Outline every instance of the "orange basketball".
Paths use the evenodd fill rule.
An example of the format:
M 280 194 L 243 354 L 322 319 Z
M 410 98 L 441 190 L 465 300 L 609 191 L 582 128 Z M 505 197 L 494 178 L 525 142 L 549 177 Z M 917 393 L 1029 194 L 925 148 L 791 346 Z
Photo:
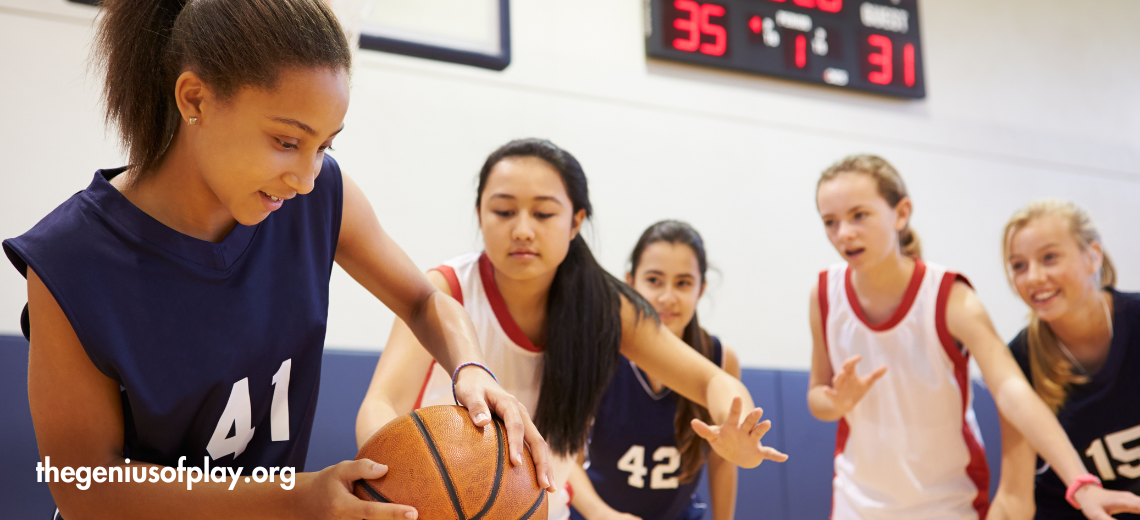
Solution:
M 390 422 L 371 437 L 357 455 L 357 459 L 366 458 L 388 466 L 388 474 L 378 479 L 356 481 L 353 494 L 364 500 L 403 504 L 417 508 L 420 518 L 435 520 L 545 520 L 547 516 L 546 491 L 538 487 L 534 465 L 529 450 L 524 450 L 522 465 L 509 464 L 505 428 L 497 418 L 482 429 L 474 425 L 466 409 L 456 406 L 433 406 L 420 409 Z

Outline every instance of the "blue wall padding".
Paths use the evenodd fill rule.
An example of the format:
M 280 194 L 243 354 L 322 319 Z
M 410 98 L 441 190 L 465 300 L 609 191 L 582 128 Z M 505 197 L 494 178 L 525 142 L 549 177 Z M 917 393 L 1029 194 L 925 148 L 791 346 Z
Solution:
M 823 423 L 811 416 L 806 407 L 807 372 L 745 369 L 742 380 L 774 426 L 763 442 L 790 455 L 789 461 L 782 464 L 767 462 L 755 469 L 740 470 L 737 498 L 737 519 L 825 519 L 830 511 L 835 423 Z M 28 343 L 21 337 L 0 336 L 0 445 L 5 447 L 0 456 L 0 518 L 48 518 L 55 509 L 46 484 L 36 482 L 35 470 L 38 454 L 27 399 L 27 377 Z M 376 365 L 379 354 L 326 350 L 323 359 L 321 385 L 306 468 L 311 472 L 356 456 L 355 425 L 356 415 Z M 975 409 L 982 432 L 991 469 L 991 495 L 997 484 L 1000 460 L 1000 430 L 997 412 L 991 397 L 984 387 L 975 382 Z M 702 497 L 708 498 L 707 483 L 701 483 Z
M 346 460 L 353 460 L 357 453 L 355 434 L 356 417 L 379 358 L 379 353 L 326 350 L 321 370 L 321 383 L 308 454 L 305 471 L 316 471 Z
M 0 336 L 0 446 L 4 446 L 0 453 L 0 518 L 25 519 L 49 519 L 56 509 L 46 483 L 37 483 L 36 465 L 40 461 L 28 403 L 27 382 L 28 356 L 28 344 L 24 337 Z

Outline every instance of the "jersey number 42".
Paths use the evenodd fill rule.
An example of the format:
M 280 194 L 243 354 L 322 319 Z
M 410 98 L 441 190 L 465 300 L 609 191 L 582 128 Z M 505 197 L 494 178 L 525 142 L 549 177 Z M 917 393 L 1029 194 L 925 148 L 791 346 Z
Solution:
M 654 451 L 653 460 L 658 462 L 665 461 L 661 464 L 656 464 L 653 468 L 650 481 L 650 489 L 676 489 L 679 484 L 679 478 L 675 476 L 666 478 L 665 475 L 675 472 L 680 466 L 681 458 L 677 448 L 670 446 L 663 446 Z M 645 488 L 644 476 L 649 472 L 645 465 L 645 447 L 640 445 L 632 445 L 628 451 L 618 460 L 617 467 L 621 471 L 630 473 L 628 480 L 629 485 L 636 488 Z

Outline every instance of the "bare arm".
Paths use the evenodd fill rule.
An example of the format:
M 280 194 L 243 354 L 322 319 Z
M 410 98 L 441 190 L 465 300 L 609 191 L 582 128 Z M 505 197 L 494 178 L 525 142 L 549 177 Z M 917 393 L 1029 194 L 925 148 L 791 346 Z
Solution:
M 413 336 L 416 347 L 427 352 L 450 374 L 463 362 L 483 362 L 474 327 L 462 306 L 432 283 L 382 229 L 367 199 L 352 179 L 345 174 L 343 216 L 335 261 L 351 276 L 393 311 L 399 319 L 395 327 L 405 326 L 411 334 L 392 330 L 398 344 L 409 344 L 407 336 Z M 524 407 L 511 395 L 504 391 L 488 373 L 475 367 L 469 367 L 460 373 L 454 389 L 459 401 L 468 410 L 476 426 L 490 424 L 492 410 L 504 420 L 512 463 L 521 463 L 524 442 L 530 446 L 540 485 L 555 490 L 548 446 L 535 427 Z M 405 350 L 390 365 L 408 361 L 410 365 L 399 364 L 400 369 L 415 372 L 422 365 L 423 357 Z M 357 432 L 358 442 L 368 428 L 379 429 L 378 424 L 369 411 L 362 426 L 358 420 Z M 406 403 L 398 389 L 392 407 Z M 381 377 L 393 376 L 402 381 L 407 374 L 393 375 L 393 371 L 385 371 Z
M 785 461 L 787 456 L 771 448 L 760 445 L 760 439 L 771 427 L 770 421 L 759 422 L 763 410 L 753 407 L 753 401 L 747 389 L 741 382 L 725 372 L 652 319 L 637 319 L 632 303 L 622 296 L 622 340 L 621 353 L 647 372 L 652 377 L 683 396 L 707 408 L 712 418 L 719 426 L 710 426 L 697 419 L 693 420 L 693 427 L 697 434 L 709 441 L 712 448 L 734 464 L 748 468 L 757 466 L 764 460 Z M 742 409 L 749 412 L 742 419 Z
M 946 313 L 947 326 L 951 335 L 966 346 L 975 358 L 1002 415 L 1051 466 L 1060 479 L 1068 486 L 1078 476 L 1087 472 L 1083 462 L 1054 415 L 1040 399 L 1025 378 L 1005 344 L 1001 342 L 983 306 L 972 289 L 960 280 L 951 287 Z M 1075 498 L 1082 506 L 1081 510 L 1089 519 L 1108 520 L 1110 514 L 1121 512 L 1140 512 L 1140 498 L 1128 493 L 1109 491 L 1086 485 L 1076 492 Z
M 809 313 L 813 339 L 813 353 L 808 396 L 809 411 L 819 420 L 828 422 L 838 420 L 851 411 L 876 381 L 886 373 L 887 369 L 884 365 L 866 376 L 859 376 L 855 369 L 861 359 L 859 355 L 848 357 L 837 375 L 834 371 L 827 350 L 823 320 L 819 305 L 818 281 L 811 291 Z
M 571 505 L 587 520 L 641 520 L 640 517 L 615 510 L 603 501 L 594 488 L 585 469 L 583 468 L 584 458 L 579 456 L 577 464 L 572 468 L 569 478 L 569 483 L 573 491 Z
M 432 357 L 423 347 L 403 320 L 396 318 L 387 343 L 380 358 L 358 414 L 356 425 L 356 435 L 358 447 L 362 446 L 373 433 L 392 420 L 411 411 L 433 361 Z M 442 275 L 435 271 L 429 271 L 426 276 L 439 290 L 450 296 L 450 288 Z
M 987 515 L 987 520 L 1032 520 L 1035 513 L 1035 500 L 1034 495 L 1036 454 L 1020 432 L 1001 417 L 1002 450 L 1001 476 L 995 497 Z
M 409 507 L 362 502 L 350 494 L 353 480 L 378 477 L 387 471 L 367 461 L 341 463 L 318 473 L 298 473 L 293 490 L 283 489 L 279 483 L 238 483 L 231 492 L 228 484 L 201 482 L 188 492 L 184 482 L 93 484 L 88 490 L 79 490 L 74 484 L 55 482 L 47 484 L 62 515 L 69 520 L 166 518 L 175 519 L 237 518 L 242 519 L 303 518 L 403 518 Z M 134 461 L 128 466 L 121 455 L 124 442 L 123 413 L 118 383 L 101 373 L 91 362 L 64 313 L 38 276 L 29 268 L 27 275 L 32 337 L 29 353 L 29 402 L 41 458 L 50 456 L 54 467 L 109 467 L 153 466 Z
M 709 489 L 713 520 L 730 520 L 734 519 L 737 490 L 738 471 L 737 466 L 726 461 L 715 452 L 710 452 L 708 460 Z M 741 376 L 741 368 L 738 360 L 734 352 L 728 345 L 724 345 L 724 371 L 739 380 Z

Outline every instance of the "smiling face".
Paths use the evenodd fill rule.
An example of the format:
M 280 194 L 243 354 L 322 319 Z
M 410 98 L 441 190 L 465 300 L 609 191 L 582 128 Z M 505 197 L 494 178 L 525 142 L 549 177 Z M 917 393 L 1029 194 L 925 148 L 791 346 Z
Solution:
M 1098 276 L 1103 256 L 1100 246 L 1096 241 L 1082 249 L 1064 218 L 1048 215 L 1033 219 L 1012 233 L 1009 242 L 1008 266 L 1013 285 L 1025 303 L 1045 322 L 1053 321 L 1099 297 Z
M 870 175 L 854 172 L 840 174 L 820 184 L 817 194 L 817 206 L 830 242 L 853 269 L 857 270 L 876 265 L 893 255 L 900 254 L 898 234 L 906 227 L 910 212 L 910 200 L 904 197 L 893 209 L 879 192 L 875 181 Z
M 699 260 L 692 248 L 685 244 L 665 241 L 659 241 L 646 246 L 642 253 L 634 274 L 627 273 L 627 282 L 640 294 L 653 305 L 664 325 L 677 336 L 681 338 L 685 328 L 693 318 L 700 298 L 703 294 L 706 285 L 701 276 Z
M 486 253 L 499 273 L 514 280 L 552 279 L 558 267 L 565 258 L 571 241 L 576 237 L 585 216 L 585 210 L 575 211 L 559 172 L 551 165 L 540 158 L 527 156 L 512 156 L 502 159 L 492 167 L 480 196 L 479 223 L 484 239 Z
M 243 88 L 227 100 L 218 100 L 205 85 L 200 87 L 199 124 L 181 127 L 180 132 L 188 133 L 189 151 L 198 166 L 203 181 L 220 204 L 228 209 L 234 219 L 245 225 L 254 225 L 295 195 L 309 193 L 321 168 L 325 152 L 342 128 L 349 101 L 348 74 L 343 70 L 327 68 L 282 69 L 274 89 Z

